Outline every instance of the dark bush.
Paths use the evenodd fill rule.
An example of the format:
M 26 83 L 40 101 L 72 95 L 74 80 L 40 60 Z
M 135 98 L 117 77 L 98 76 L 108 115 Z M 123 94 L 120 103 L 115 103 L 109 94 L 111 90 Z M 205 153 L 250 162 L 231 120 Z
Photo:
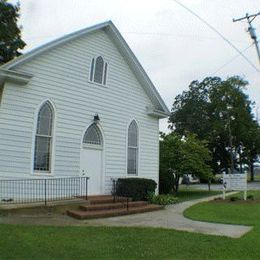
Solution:
M 252 195 L 248 195 L 247 198 L 247 199 L 252 200 L 254 200 L 254 195 L 250 194 Z
M 236 201 L 239 201 L 240 199 L 240 198 L 236 196 L 232 196 L 231 198 L 230 196 L 230 201 L 234 201 L 232 202 Z
M 174 178 L 173 174 L 168 171 L 164 169 L 160 169 L 159 178 L 159 193 L 162 194 L 168 194 L 172 192 L 173 191 L 174 183 Z
M 118 196 L 131 197 L 134 201 L 141 200 L 147 200 L 148 198 L 148 194 L 154 193 L 157 185 L 155 181 L 150 179 L 140 178 L 121 178 L 117 180 L 116 191 L 116 195 Z

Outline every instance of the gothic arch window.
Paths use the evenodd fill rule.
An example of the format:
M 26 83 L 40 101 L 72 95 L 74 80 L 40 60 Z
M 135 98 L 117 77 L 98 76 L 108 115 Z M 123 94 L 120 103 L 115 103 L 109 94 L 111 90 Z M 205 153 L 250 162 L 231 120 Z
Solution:
M 39 172 L 51 172 L 51 155 L 52 151 L 53 131 L 54 109 L 49 101 L 46 101 L 41 107 L 38 113 L 37 121 L 37 125 L 35 137 L 34 158 L 34 171 Z
M 137 124 L 135 120 L 133 120 L 130 124 L 128 128 L 128 143 L 127 162 L 127 174 L 130 175 L 137 175 L 138 157 L 138 128 Z
M 83 138 L 83 144 L 93 145 L 97 145 L 102 146 L 103 141 L 102 138 L 102 134 L 98 126 L 94 123 L 95 124 L 90 125 L 86 131 Z
M 106 63 L 102 56 L 99 56 L 95 58 L 92 58 L 91 64 L 90 77 L 90 81 L 93 82 L 103 85 L 106 85 L 107 79 L 107 75 L 108 65 L 107 61 Z

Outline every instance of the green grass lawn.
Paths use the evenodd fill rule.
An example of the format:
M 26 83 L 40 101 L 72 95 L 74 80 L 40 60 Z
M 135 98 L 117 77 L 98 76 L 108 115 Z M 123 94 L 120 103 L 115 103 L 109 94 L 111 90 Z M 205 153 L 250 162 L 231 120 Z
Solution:
M 0 232 L 1 236 L 0 243 L 0 259 L 137 259 L 141 258 L 150 259 L 260 259 L 260 204 L 249 203 L 249 205 L 237 202 L 232 203 L 228 202 L 211 202 L 196 205 L 185 212 L 188 217 L 202 220 L 254 225 L 254 229 L 240 239 L 236 239 L 163 229 L 141 228 L 89 227 L 66 227 L 7 225 L 0 225 Z M 255 192 L 255 196 L 260 196 L 260 192 Z
M 145 228 L 116 228 L 94 227 L 48 227 L 26 226 L 18 226 L 0 225 L 1 240 L 0 241 L 1 254 L 0 259 L 137 259 L 141 258 L 158 259 L 206 259 L 210 258 L 229 259 L 233 257 L 243 259 L 247 256 L 260 257 L 260 254 L 253 253 L 253 245 L 246 243 L 247 248 L 242 255 L 241 243 L 237 240 L 221 237 L 169 230 Z M 236 252 L 232 251 L 236 248 Z
M 179 202 L 181 202 L 189 200 L 197 199 L 201 198 L 215 195 L 220 194 L 221 194 L 221 191 L 210 191 L 210 192 L 206 190 L 200 190 L 192 188 L 192 186 L 181 186 L 181 187 L 179 191 L 176 196 L 177 197 L 179 198 Z
M 255 200 L 246 202 L 242 201 L 231 202 L 227 201 L 214 201 L 197 204 L 192 207 L 187 209 L 183 214 L 187 217 L 196 220 L 221 223 L 240 224 L 249 225 L 254 227 L 253 230 L 239 239 L 231 239 L 227 247 L 231 252 L 232 250 L 231 258 L 260 259 L 260 191 L 250 191 L 247 195 L 254 195 Z M 228 257 L 225 251 L 220 254 L 224 257 Z M 242 193 L 238 195 L 242 198 Z

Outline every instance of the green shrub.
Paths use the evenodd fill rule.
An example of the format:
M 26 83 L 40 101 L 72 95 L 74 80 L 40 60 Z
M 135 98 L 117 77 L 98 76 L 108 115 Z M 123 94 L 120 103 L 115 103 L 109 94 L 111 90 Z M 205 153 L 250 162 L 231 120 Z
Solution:
M 254 195 L 249 195 L 248 194 L 247 199 L 252 200 L 254 200 Z
M 169 195 L 158 195 L 152 194 L 148 196 L 148 201 L 153 204 L 166 205 L 174 204 L 178 202 L 179 200 L 178 198 L 168 194 Z
M 148 198 L 148 194 L 154 193 L 157 185 L 155 181 L 150 179 L 140 178 L 121 178 L 117 180 L 116 189 L 116 195 L 118 196 L 131 197 L 134 201 L 141 200 L 147 200 Z
M 167 194 L 171 192 L 172 192 L 174 185 L 174 178 L 173 174 L 168 171 L 169 170 L 162 168 L 164 167 L 160 167 L 159 178 L 159 193 L 162 194 Z
M 230 201 L 234 201 L 232 202 L 240 200 L 240 198 L 236 196 L 232 196 L 231 198 L 230 196 Z

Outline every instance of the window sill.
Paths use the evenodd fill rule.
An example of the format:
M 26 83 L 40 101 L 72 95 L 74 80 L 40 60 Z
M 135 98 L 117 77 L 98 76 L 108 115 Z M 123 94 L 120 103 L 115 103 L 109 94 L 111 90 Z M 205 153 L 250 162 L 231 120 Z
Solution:
M 42 177 L 54 177 L 54 174 L 50 172 L 34 172 L 30 174 L 33 176 Z
M 109 88 L 107 87 L 109 86 L 98 83 L 88 80 L 88 83 L 99 86 L 105 88 Z

